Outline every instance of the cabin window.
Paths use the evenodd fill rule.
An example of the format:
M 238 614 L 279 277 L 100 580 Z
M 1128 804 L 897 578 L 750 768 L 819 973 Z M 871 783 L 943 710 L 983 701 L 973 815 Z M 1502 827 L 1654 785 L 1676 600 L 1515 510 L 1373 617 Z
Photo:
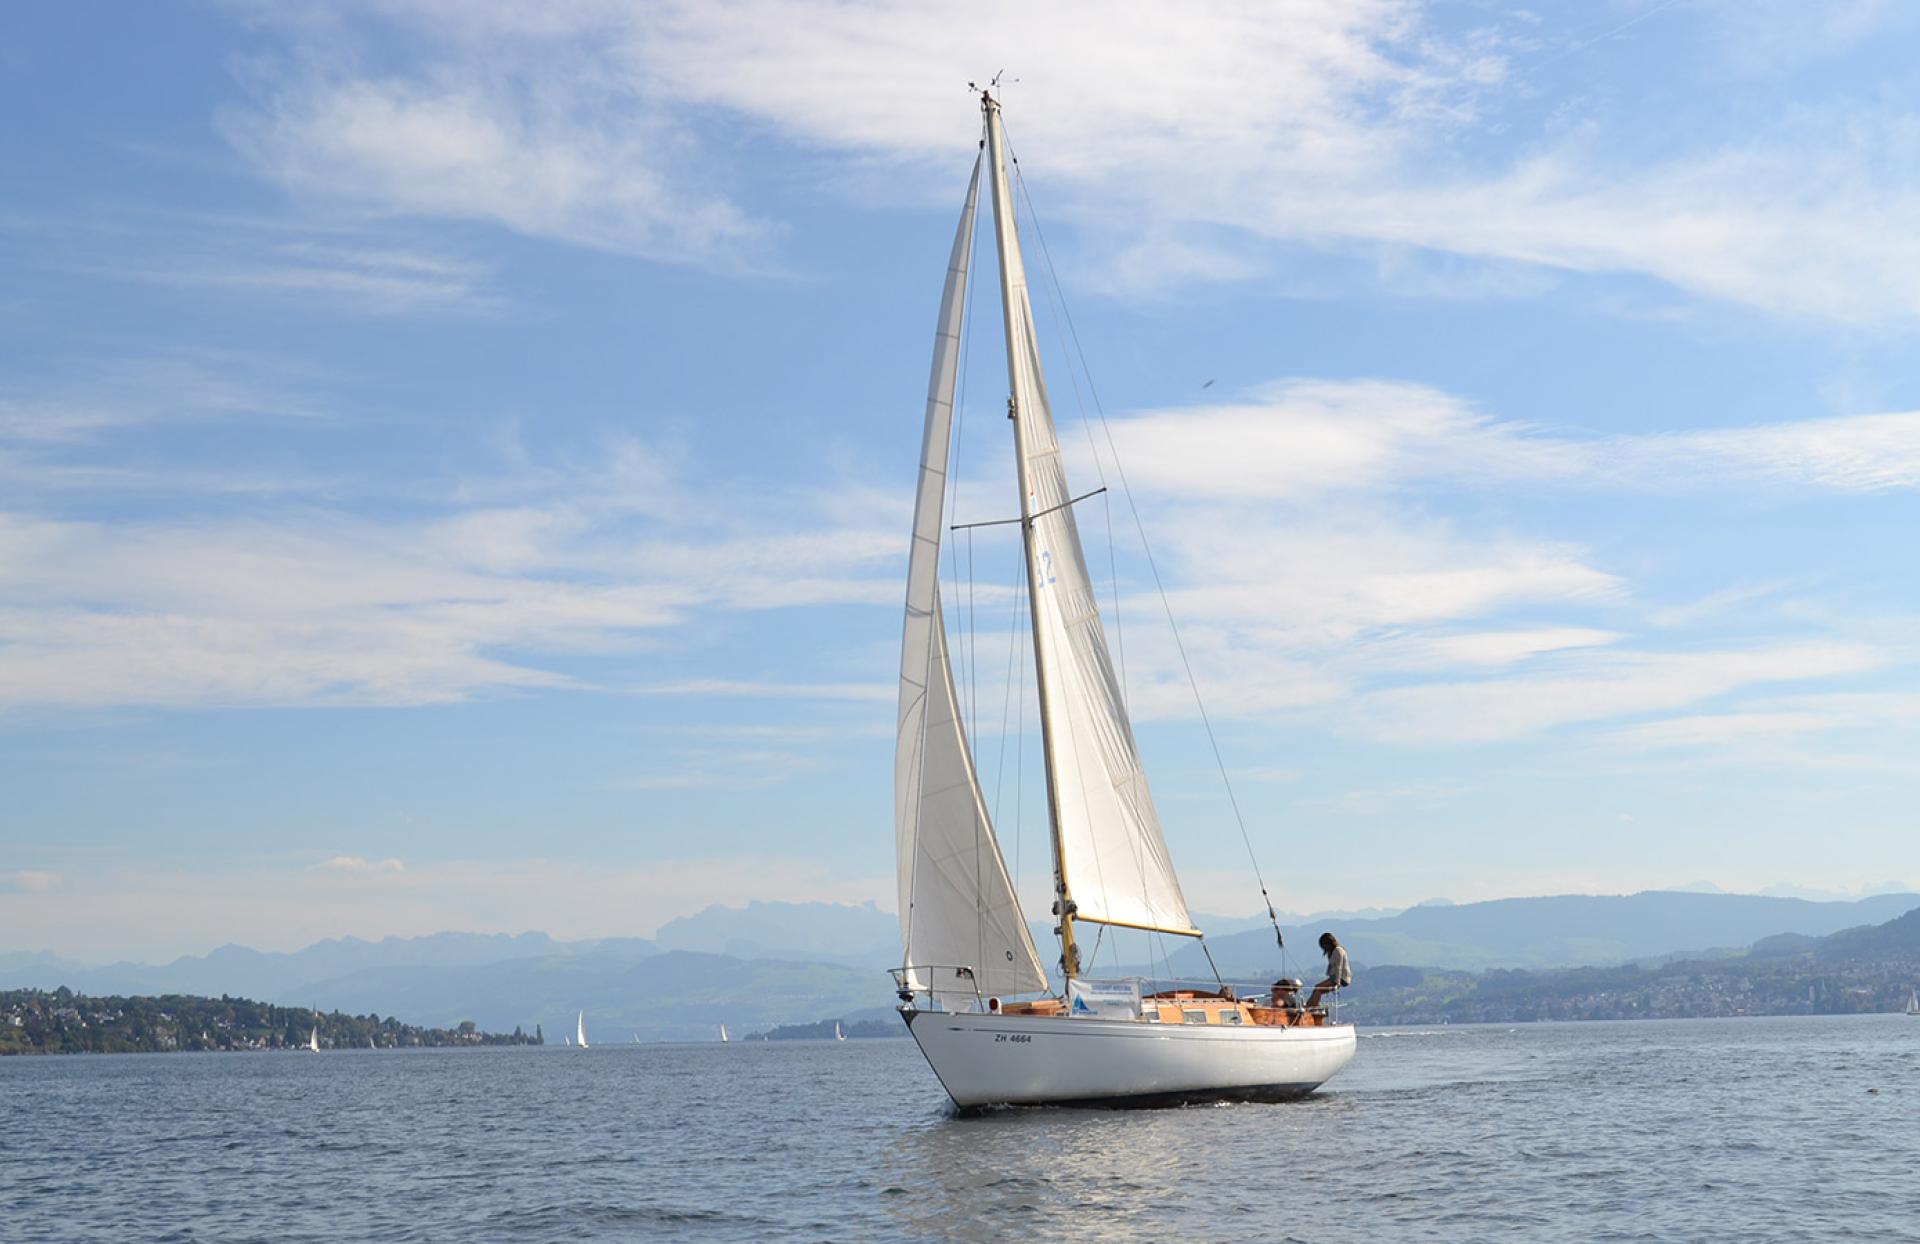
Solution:
M 1237 1010 L 1222 1010 L 1220 1017 L 1222 1023 L 1230 1025 L 1238 1025 L 1242 1023 L 1242 1014 Z
M 1182 1012 L 1184 1024 L 1204 1024 L 1208 1023 L 1207 1013 L 1203 1010 L 1185 1010 Z

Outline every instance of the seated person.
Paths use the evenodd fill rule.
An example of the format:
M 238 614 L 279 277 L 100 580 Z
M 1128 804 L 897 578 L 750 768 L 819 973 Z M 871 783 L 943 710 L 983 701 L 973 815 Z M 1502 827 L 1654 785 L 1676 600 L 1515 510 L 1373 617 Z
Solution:
M 1352 984 L 1352 976 L 1346 952 L 1331 932 L 1324 932 L 1317 941 L 1327 960 L 1327 977 L 1315 985 L 1307 1001 L 1306 1009 L 1311 1011 L 1317 1008 L 1325 994 Z

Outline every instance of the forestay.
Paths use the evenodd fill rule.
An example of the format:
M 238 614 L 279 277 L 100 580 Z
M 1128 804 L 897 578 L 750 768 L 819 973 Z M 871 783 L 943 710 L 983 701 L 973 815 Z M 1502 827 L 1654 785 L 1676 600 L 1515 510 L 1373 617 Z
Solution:
M 1036 650 L 1063 871 L 1080 920 L 1192 934 L 1192 922 L 1167 849 L 1120 692 L 1085 561 L 1047 397 L 1008 182 L 998 106 L 987 105 L 996 234 L 999 242 L 1009 373 L 1026 516 L 1030 516 L 1029 568 Z
M 952 413 L 979 178 L 977 160 L 948 268 L 937 327 L 914 516 L 902 649 L 896 758 L 896 837 L 905 978 L 909 988 L 997 995 L 1043 991 L 1047 983 L 992 830 L 960 716 L 940 603 L 938 569 Z M 955 976 L 959 967 L 972 968 L 973 979 Z

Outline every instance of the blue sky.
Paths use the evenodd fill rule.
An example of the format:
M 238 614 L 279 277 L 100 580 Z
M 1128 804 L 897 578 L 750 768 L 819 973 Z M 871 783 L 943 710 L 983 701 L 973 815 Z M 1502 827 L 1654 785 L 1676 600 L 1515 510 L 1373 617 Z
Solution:
M 1920 13 L 1893 3 L 1290 4 L 1106 9 L 793 3 L 518 5 L 393 0 L 345 5 L 40 6 L 13 15 L 0 54 L 0 456 L 0 945 L 108 957 L 459 928 L 634 936 L 715 901 L 890 899 L 892 700 L 907 522 L 934 308 L 979 124 L 965 83 L 1005 67 L 1008 129 L 1263 865 L 1292 910 L 1695 884 L 1840 892 L 1917 881 L 1916 489 L 1920 489 Z M 1176 862 L 1197 910 L 1247 912 L 1258 895 L 1120 497 L 1111 556 L 1132 704 Z M 977 747 L 1024 890 L 1046 873 L 1031 705 L 1002 732 L 1013 542 L 986 530 L 947 598 L 973 604 Z M 1000 518 L 1014 504 L 992 286 L 982 285 L 967 366 L 956 518 Z M 1065 439 L 1080 446 L 1087 380 L 1045 295 L 1051 388 Z M 1106 509 L 1083 518 L 1093 565 L 1109 564 Z M 1089 448 L 1071 468 L 1087 488 L 1112 464 Z

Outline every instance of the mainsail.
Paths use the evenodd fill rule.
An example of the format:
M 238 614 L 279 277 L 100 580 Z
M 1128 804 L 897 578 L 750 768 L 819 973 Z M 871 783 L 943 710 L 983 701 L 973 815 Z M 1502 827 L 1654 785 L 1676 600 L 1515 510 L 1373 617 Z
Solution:
M 939 596 L 938 566 L 953 405 L 980 171 L 977 160 L 950 259 L 937 327 L 916 500 L 903 634 L 896 753 L 896 837 L 905 988 L 941 992 L 1015 994 L 1045 990 L 1046 977 L 1028 932 L 990 822 L 959 712 Z
M 1035 643 L 1061 878 L 1076 907 L 1075 919 L 1196 936 L 1140 762 L 1087 570 L 1046 393 L 1007 176 L 998 103 L 986 102 L 993 205 L 999 252 L 1012 408 L 1021 472 L 1023 517 L 1028 520 L 1028 570 Z

